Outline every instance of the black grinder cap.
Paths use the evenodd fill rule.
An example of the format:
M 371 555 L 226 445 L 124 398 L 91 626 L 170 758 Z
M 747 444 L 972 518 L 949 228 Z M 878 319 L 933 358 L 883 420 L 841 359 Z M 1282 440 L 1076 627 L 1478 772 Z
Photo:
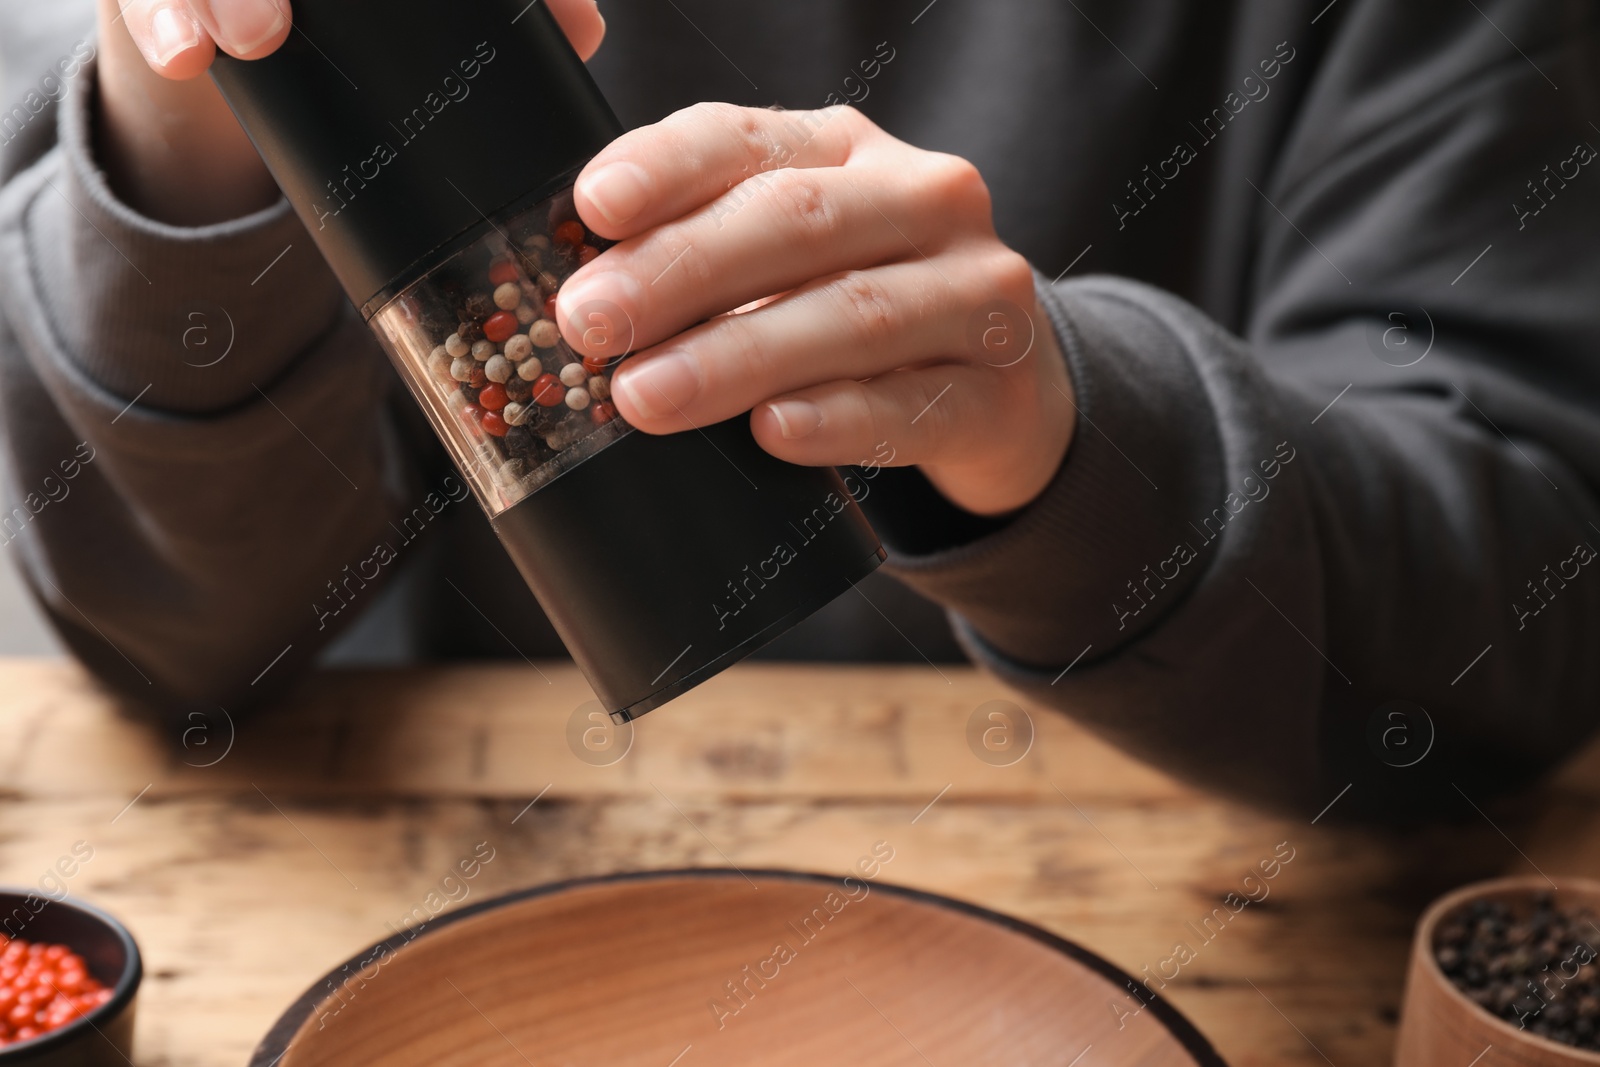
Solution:
M 386 301 L 429 269 L 452 242 L 514 201 L 556 192 L 581 165 L 622 132 L 621 125 L 542 0 L 292 0 L 293 30 L 278 52 L 246 62 L 219 53 L 211 75 L 354 304 L 369 319 Z

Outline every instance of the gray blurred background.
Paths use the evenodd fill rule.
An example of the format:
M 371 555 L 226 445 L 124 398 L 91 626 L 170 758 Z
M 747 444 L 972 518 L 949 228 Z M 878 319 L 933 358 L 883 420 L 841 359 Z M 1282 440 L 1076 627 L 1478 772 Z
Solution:
M 22 583 L 12 562 L 8 558 L 0 563 L 0 655 L 62 655 L 62 647 L 55 638 L 39 609 Z M 0 548 L 0 555 L 5 555 L 5 549 Z
M 22 583 L 6 546 L 0 546 L 0 655 L 63 655 L 63 649 L 52 633 L 42 614 Z M 0 58 L 0 85 L 5 84 L 3 58 Z
M 8 559 L 0 559 L 0 655 L 61 655 L 62 651 L 35 604 L 21 583 L 13 563 Z M 4 84 L 4 67 L 0 64 L 0 84 Z M 0 555 L 6 555 L 5 549 L 0 547 Z

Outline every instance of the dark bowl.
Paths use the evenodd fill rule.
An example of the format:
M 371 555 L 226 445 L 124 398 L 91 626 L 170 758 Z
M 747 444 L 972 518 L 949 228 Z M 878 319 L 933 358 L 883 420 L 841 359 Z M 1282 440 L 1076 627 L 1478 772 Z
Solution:
M 54 901 L 28 889 L 0 888 L 0 932 L 21 940 L 65 945 L 84 959 L 89 973 L 114 993 L 108 1001 L 67 1024 L 38 1037 L 0 1049 L 0 1067 L 126 1067 L 130 1062 L 137 990 L 143 974 L 139 951 L 130 933 L 114 918 L 97 908 L 73 901 Z
M 625 874 L 534 888 L 446 913 L 366 950 L 313 985 L 276 1023 L 255 1051 L 250 1067 L 514 1067 L 600 1063 L 612 1067 L 794 1067 L 849 1063 L 857 1067 L 925 1067 L 928 1062 L 978 1067 L 1050 1064 L 1056 1067 L 1226 1067 L 1204 1038 L 1163 999 L 1135 1000 L 1135 979 L 1089 952 L 1039 928 L 969 904 L 856 876 L 844 878 L 789 872 L 716 869 Z

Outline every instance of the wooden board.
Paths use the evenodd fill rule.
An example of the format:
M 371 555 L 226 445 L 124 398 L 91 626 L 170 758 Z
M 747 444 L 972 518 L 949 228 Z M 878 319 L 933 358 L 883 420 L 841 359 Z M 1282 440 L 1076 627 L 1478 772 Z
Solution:
M 567 745 L 568 718 L 591 694 L 570 665 L 326 673 L 278 713 L 235 726 L 233 745 L 220 760 L 227 723 L 219 717 L 181 746 L 125 716 L 70 662 L 0 660 L 0 878 L 29 885 L 78 840 L 95 851 L 68 889 L 127 920 L 147 957 L 137 1036 L 140 1067 L 240 1065 L 276 1015 L 316 977 L 422 909 L 585 874 L 691 865 L 794 868 L 842 873 L 881 839 L 897 850 L 884 879 L 965 899 L 1030 920 L 1086 946 L 1133 973 L 1179 973 L 1163 990 L 1235 1066 L 1387 1063 L 1391 1052 L 1411 925 L 1430 897 L 1454 884 L 1503 872 L 1600 874 L 1600 759 L 1592 749 L 1536 799 L 1493 813 L 1496 821 L 1391 836 L 1272 818 L 1198 794 L 1120 755 L 1053 713 L 1034 711 L 1038 741 L 1015 766 L 985 765 L 966 747 L 967 718 L 983 702 L 1016 697 L 971 669 L 741 666 L 639 723 L 630 753 L 611 767 L 586 764 Z M 1223 921 L 1201 922 L 1273 852 L 1294 851 L 1264 898 Z M 485 842 L 495 856 L 471 882 L 445 882 L 445 874 Z

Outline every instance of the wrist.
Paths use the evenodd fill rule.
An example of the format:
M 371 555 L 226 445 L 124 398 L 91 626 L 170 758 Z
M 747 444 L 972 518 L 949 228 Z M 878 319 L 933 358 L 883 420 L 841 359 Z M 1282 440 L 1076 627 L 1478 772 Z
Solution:
M 1054 333 L 1045 330 L 1027 361 L 1001 373 L 1022 372 L 1014 382 L 1006 406 L 1010 416 L 996 420 L 996 449 L 966 464 L 925 464 L 923 473 L 948 501 L 975 515 L 993 518 L 1016 512 L 1034 501 L 1053 482 L 1071 443 L 1078 422 L 1072 384 Z
M 102 14 L 102 43 L 97 63 L 94 151 L 113 191 L 128 207 L 156 221 L 181 226 L 200 226 L 237 218 L 268 207 L 281 195 L 267 170 L 209 77 L 176 82 L 159 76 L 149 68 L 125 31 Z

